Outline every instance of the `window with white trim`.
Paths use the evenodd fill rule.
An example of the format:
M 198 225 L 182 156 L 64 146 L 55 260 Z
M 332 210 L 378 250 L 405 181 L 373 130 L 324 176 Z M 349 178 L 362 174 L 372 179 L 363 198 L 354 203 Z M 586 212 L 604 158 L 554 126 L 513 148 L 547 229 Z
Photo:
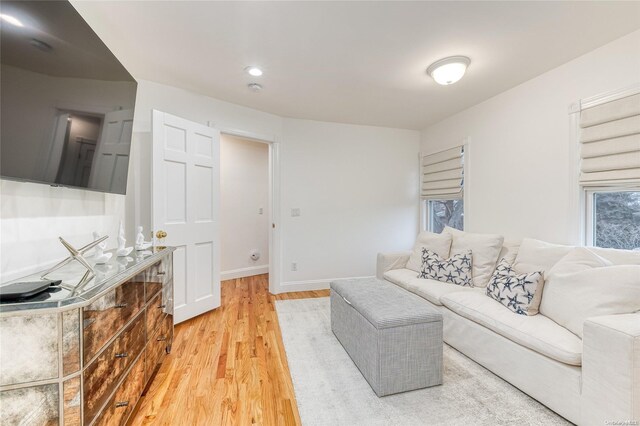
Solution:
M 608 97 L 605 102 L 591 101 L 583 101 L 580 113 L 580 173 L 579 182 L 584 195 L 585 207 L 585 243 L 592 246 L 622 249 L 640 249 L 640 93 L 625 93 L 616 98 Z
M 421 156 L 421 196 L 423 201 L 424 226 L 429 231 L 439 233 L 447 226 L 462 230 L 464 226 L 464 203 L 463 199 L 464 187 L 464 146 L 458 146 L 447 150 Z

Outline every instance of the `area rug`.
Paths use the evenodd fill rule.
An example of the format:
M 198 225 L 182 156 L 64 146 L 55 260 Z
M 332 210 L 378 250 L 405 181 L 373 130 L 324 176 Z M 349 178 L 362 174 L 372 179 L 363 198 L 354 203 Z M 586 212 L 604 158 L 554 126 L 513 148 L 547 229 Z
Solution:
M 403 425 L 566 425 L 571 424 L 547 408 L 449 346 L 444 347 L 444 385 L 378 398 L 331 331 L 329 298 L 322 298 L 276 301 L 276 308 L 301 420 L 304 426 L 321 425 Z

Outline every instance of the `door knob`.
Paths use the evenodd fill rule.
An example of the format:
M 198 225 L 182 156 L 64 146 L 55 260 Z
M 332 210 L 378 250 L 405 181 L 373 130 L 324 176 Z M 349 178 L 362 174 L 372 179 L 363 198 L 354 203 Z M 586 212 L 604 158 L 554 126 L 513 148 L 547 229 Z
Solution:
M 166 231 L 160 230 L 158 232 L 157 230 L 156 237 L 159 239 L 165 238 L 167 235 Z

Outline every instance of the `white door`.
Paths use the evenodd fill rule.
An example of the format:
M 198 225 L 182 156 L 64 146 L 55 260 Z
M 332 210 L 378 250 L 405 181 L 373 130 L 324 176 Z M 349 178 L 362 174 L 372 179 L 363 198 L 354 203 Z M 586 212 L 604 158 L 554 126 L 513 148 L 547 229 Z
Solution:
M 164 240 L 165 245 L 176 247 L 173 255 L 174 263 L 174 321 L 178 323 L 220 306 L 219 251 L 219 203 L 220 197 L 219 132 L 215 129 L 158 111 L 153 110 L 152 161 L 152 216 L 154 232 L 165 231 L 167 235 Z
M 55 120 L 54 126 L 55 128 L 52 143 L 49 149 L 48 155 L 46 158 L 46 162 L 43 175 L 43 179 L 48 182 L 55 182 L 58 172 L 63 160 L 62 156 L 67 139 L 69 135 L 70 126 L 69 125 L 70 114 L 66 113 L 60 113 Z
M 90 174 L 89 184 L 91 188 L 124 194 L 126 190 L 126 181 L 131 141 L 131 133 L 133 121 L 133 110 L 119 110 L 105 113 L 102 129 Z

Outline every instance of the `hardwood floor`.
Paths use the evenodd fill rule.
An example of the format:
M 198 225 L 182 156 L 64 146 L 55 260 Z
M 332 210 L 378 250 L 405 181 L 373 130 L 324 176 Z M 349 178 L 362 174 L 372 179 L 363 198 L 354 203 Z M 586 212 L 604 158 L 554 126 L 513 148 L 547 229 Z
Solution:
M 292 293 L 275 296 L 268 294 L 268 274 L 222 282 L 221 290 L 222 304 L 220 308 L 187 321 L 176 326 L 172 352 L 166 359 L 130 423 L 135 425 L 301 425 L 274 304 L 274 300 L 329 296 L 329 290 Z

